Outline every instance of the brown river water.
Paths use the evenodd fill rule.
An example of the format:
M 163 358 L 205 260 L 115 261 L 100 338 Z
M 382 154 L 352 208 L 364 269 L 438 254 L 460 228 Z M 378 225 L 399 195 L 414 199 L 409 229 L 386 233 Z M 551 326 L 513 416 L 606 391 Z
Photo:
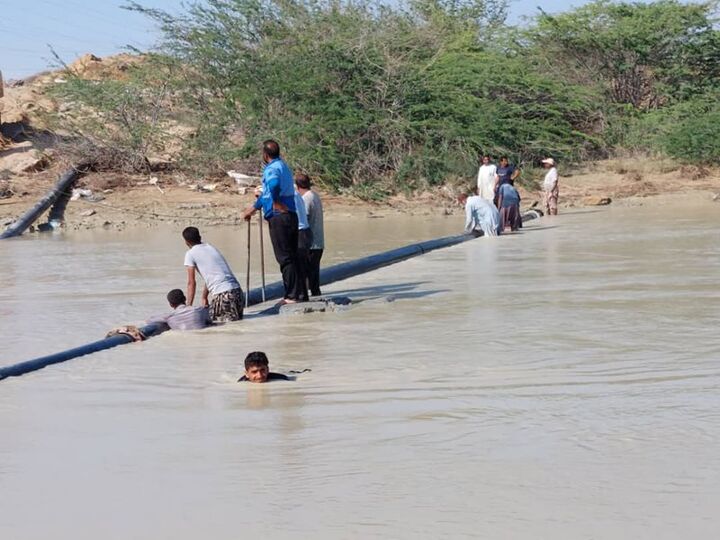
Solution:
M 143 343 L 123 346 L 0 382 L 0 538 L 4 540 L 339 538 L 710 539 L 720 536 L 720 338 L 717 330 L 720 313 L 720 206 L 709 204 L 572 211 L 530 223 L 521 234 L 471 241 L 326 287 L 326 291 L 361 299 L 395 295 L 395 303 L 364 302 L 347 312 L 248 318 L 243 322 L 200 332 L 169 332 Z M 136 230 L 125 232 L 77 232 L 5 241 L 0 246 L 4 269 L 0 277 L 0 366 L 97 340 L 110 328 L 165 312 L 164 293 L 184 284 L 183 245 L 176 230 Z M 462 216 L 442 218 L 394 217 L 329 222 L 327 263 L 331 263 L 455 232 L 462 227 Z M 275 371 L 311 369 L 295 382 L 236 384 L 246 352 L 266 350 Z M 211 229 L 203 236 L 223 251 L 245 286 L 245 229 Z M 268 252 L 269 279 L 277 277 L 276 265 Z M 258 265 L 253 264 L 252 286 L 259 284 Z

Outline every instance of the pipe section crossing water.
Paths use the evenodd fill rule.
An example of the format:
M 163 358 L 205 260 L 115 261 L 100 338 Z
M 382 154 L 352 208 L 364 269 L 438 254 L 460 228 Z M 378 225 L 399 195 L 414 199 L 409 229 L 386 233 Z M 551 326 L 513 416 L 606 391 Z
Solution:
M 445 237 L 413 244 L 381 253 L 342 263 L 321 270 L 320 281 L 323 286 L 375 270 L 434 250 L 452 246 L 476 238 L 473 236 L 464 234 Z M 0 380 L 10 377 L 16 377 L 52 365 L 93 353 L 134 342 L 128 335 L 120 334 L 54 354 L 0 368 Z M 283 283 L 279 281 L 265 287 L 265 300 L 274 300 L 282 298 L 284 293 Z M 256 305 L 263 301 L 263 288 L 255 288 L 248 292 L 248 306 Z M 150 324 L 139 329 L 148 338 L 162 333 L 163 329 L 156 324 Z M 526 221 L 537 218 L 541 213 L 529 210 L 522 218 Z

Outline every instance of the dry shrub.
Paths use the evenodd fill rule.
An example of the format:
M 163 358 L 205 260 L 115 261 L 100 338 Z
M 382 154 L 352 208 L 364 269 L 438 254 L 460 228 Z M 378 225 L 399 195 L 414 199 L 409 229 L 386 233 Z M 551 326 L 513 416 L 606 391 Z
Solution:
M 632 172 L 628 172 L 628 173 L 624 175 L 624 179 L 628 182 L 637 183 L 643 181 L 644 177 L 643 174 L 638 171 L 634 171 Z
M 10 187 L 9 182 L 6 180 L 0 180 L 0 199 L 9 198 L 11 198 L 14 194 L 14 193 Z
M 104 173 L 97 173 L 87 176 L 82 183 L 90 190 L 98 192 L 110 189 L 115 189 L 129 187 L 132 183 L 132 179 L 122 174 Z
M 710 175 L 710 171 L 706 168 L 702 166 L 691 165 L 687 165 L 680 168 L 680 173 L 683 178 L 690 180 L 699 180 L 705 178 Z

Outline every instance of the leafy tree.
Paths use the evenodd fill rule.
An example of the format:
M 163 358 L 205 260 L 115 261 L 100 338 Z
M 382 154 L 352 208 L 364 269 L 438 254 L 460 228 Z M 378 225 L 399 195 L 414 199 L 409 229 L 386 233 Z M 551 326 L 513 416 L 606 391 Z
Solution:
M 703 160 L 718 160 L 713 123 L 718 111 L 713 102 L 720 74 L 720 33 L 714 29 L 716 2 L 688 4 L 667 0 L 644 4 L 599 0 L 558 16 L 541 13 L 526 30 L 505 25 L 506 0 L 407 0 L 384 4 L 375 0 L 206 0 L 189 4 L 180 16 L 130 3 L 129 8 L 143 12 L 158 23 L 164 36 L 156 52 L 124 81 L 71 81 L 57 92 L 89 111 L 87 115 L 64 120 L 69 129 L 107 152 L 113 148 L 132 169 L 148 167 L 150 153 L 165 144 L 173 122 L 192 127 L 193 136 L 185 139 L 180 166 L 216 173 L 242 159 L 253 159 L 263 138 L 277 137 L 294 168 L 305 170 L 330 187 L 372 198 L 474 175 L 480 151 L 508 154 L 517 162 L 527 163 L 548 155 L 568 161 L 600 157 L 624 147 L 673 155 L 688 143 L 702 148 Z
M 247 137 L 246 154 L 255 151 L 257 141 L 272 135 L 282 140 L 293 163 L 317 175 L 334 187 L 378 184 L 396 188 L 398 183 L 437 183 L 453 176 L 464 176 L 474 169 L 481 148 L 510 153 L 521 159 L 533 159 L 547 153 L 576 158 L 591 152 L 599 142 L 582 133 L 590 113 L 591 94 L 576 86 L 561 84 L 540 65 L 509 57 L 496 46 L 508 3 L 493 1 L 416 0 L 406 4 L 389 6 L 366 2 L 259 2 L 255 0 L 210 0 L 177 18 L 133 5 L 159 21 L 166 37 L 165 51 L 197 72 L 198 94 L 215 98 L 204 105 L 224 113 L 223 123 L 241 130 Z
M 717 83 L 720 72 L 720 35 L 714 27 L 717 1 L 684 4 L 676 0 L 661 0 L 650 3 L 617 3 L 606 0 L 597 0 L 578 9 L 558 15 L 541 14 L 529 34 L 533 44 L 539 51 L 543 51 L 558 71 L 589 87 L 597 79 L 612 101 L 619 104 L 628 104 L 643 110 L 657 108 L 703 91 Z

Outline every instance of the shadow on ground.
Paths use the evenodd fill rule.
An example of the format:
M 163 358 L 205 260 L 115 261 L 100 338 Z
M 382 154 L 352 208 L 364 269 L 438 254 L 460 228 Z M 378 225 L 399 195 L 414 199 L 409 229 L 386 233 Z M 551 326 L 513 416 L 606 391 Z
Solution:
M 396 300 L 417 299 L 449 291 L 449 289 L 443 289 L 421 290 L 421 286 L 430 282 L 422 281 L 420 282 L 409 282 L 341 290 L 322 295 L 322 299 L 331 301 L 335 298 L 348 298 L 352 301 L 352 305 L 356 305 L 365 302 L 385 300 L 389 302 Z M 267 307 L 256 313 L 247 313 L 244 318 L 251 318 L 279 314 L 280 305 L 278 304 Z M 311 302 L 321 300 L 317 298 L 311 298 Z

